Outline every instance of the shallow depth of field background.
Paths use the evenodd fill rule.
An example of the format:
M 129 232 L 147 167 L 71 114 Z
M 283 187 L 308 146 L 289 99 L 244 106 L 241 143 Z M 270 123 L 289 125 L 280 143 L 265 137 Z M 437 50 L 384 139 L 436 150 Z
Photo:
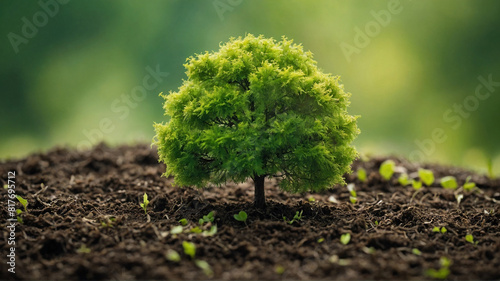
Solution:
M 84 148 L 103 140 L 111 144 L 150 142 L 154 134 L 152 124 L 164 120 L 161 97 L 157 93 L 176 90 L 186 76 L 182 65 L 187 57 L 200 52 L 218 50 L 219 43 L 227 41 L 231 36 L 243 36 L 247 33 L 277 38 L 284 35 L 310 49 L 322 70 L 341 76 L 346 90 L 352 93 L 351 114 L 363 116 L 358 123 L 362 132 L 354 144 L 361 153 L 377 155 L 395 154 L 414 159 L 424 156 L 426 161 L 465 166 L 484 171 L 489 157 L 493 162 L 496 175 L 500 174 L 500 86 L 487 98 L 475 104 L 473 98 L 480 76 L 500 82 L 500 1 L 419 1 L 400 0 L 401 13 L 391 14 L 391 20 L 383 27 L 373 15 L 387 9 L 392 1 L 258 1 L 254 0 L 160 1 L 70 1 L 66 4 L 59 4 L 56 12 L 28 38 L 22 35 L 25 21 L 43 20 L 41 3 L 58 3 L 53 0 L 36 1 L 5 1 L 0 6 L 1 53 L 0 78 L 2 88 L 0 99 L 2 111 L 0 142 L 0 159 L 22 156 L 59 145 Z M 147 67 L 170 74 L 145 94 L 143 100 L 134 100 L 132 94 L 148 74 Z M 436 127 L 442 129 L 447 138 L 443 143 L 429 142 Z M 10 32 L 24 38 L 16 53 L 9 39 Z M 367 28 L 372 28 L 369 40 L 357 45 L 354 40 Z M 461 115 L 453 111 L 455 105 L 462 105 L 465 101 L 470 103 Z M 349 57 L 342 51 L 341 45 L 357 48 Z M 425 150 L 418 147 L 417 142 L 426 143 Z M 105 120 L 104 133 L 99 126 Z

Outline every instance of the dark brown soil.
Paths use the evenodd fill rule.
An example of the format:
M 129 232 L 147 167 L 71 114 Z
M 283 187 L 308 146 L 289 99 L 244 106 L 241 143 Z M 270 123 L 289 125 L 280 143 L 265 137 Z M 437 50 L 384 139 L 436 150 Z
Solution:
M 468 175 L 479 185 L 479 191 L 470 192 L 446 190 L 435 184 L 414 195 L 413 188 L 400 186 L 395 178 L 390 183 L 381 179 L 377 171 L 383 159 L 355 162 L 352 168 L 364 167 L 368 173 L 368 182 L 362 183 L 353 175 L 347 176 L 347 182 L 355 183 L 358 199 L 357 204 L 350 203 L 347 188 L 339 186 L 329 191 L 316 194 L 288 194 L 278 189 L 275 182 L 266 181 L 267 211 L 262 213 L 252 207 L 253 189 L 251 183 L 208 188 L 203 190 L 173 187 L 171 178 L 160 177 L 166 168 L 157 162 L 156 151 L 147 145 L 125 146 L 114 148 L 100 145 L 91 151 L 81 153 L 66 149 L 55 149 L 45 154 L 35 154 L 18 161 L 7 161 L 0 164 L 1 184 L 6 184 L 8 171 L 16 171 L 16 193 L 29 201 L 28 212 L 20 215 L 25 223 L 16 225 L 16 274 L 9 273 L 7 262 L 9 230 L 2 227 L 1 256 L 1 279 L 230 279 L 339 279 L 343 280 L 376 279 L 427 279 L 427 269 L 439 269 L 441 256 L 451 260 L 448 279 L 475 280 L 500 280 L 500 182 L 459 169 L 434 165 L 424 166 L 433 170 L 437 179 L 453 174 L 462 185 Z M 198 219 L 214 210 L 218 232 L 212 236 L 187 232 L 198 225 Z M 212 267 L 213 275 L 202 270 L 183 251 L 182 241 L 192 241 L 196 246 L 196 259 L 205 261 Z M 169 233 L 182 217 L 189 221 L 184 233 L 173 235 Z M 1 220 L 7 221 L 7 192 L 3 188 Z M 393 158 L 398 165 L 406 167 L 409 173 L 415 172 L 419 167 L 400 159 Z M 145 191 L 149 195 L 148 218 L 139 205 Z M 247 226 L 232 217 L 242 209 L 248 213 Z M 297 211 L 303 211 L 303 219 L 292 224 L 284 222 L 283 217 L 292 218 Z M 171 248 L 182 256 L 179 262 L 169 261 L 165 255 Z M 341 234 L 351 233 L 351 241 L 345 246 L 340 241 Z M 435 226 L 446 227 L 447 233 L 433 233 Z M 478 244 L 471 244 L 464 239 L 471 233 Z M 458 193 L 465 195 L 459 205 L 455 197 Z M 210 229 L 210 223 L 200 227 L 204 230 Z M 413 249 L 418 249 L 422 254 L 416 255 Z

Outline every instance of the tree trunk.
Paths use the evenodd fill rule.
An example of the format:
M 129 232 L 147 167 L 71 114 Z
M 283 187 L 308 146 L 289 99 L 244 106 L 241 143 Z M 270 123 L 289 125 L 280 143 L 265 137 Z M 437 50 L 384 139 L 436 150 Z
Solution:
M 255 207 L 262 210 L 266 208 L 265 197 L 265 193 L 264 184 L 265 176 L 254 176 L 253 179 L 255 187 L 255 196 L 254 203 Z

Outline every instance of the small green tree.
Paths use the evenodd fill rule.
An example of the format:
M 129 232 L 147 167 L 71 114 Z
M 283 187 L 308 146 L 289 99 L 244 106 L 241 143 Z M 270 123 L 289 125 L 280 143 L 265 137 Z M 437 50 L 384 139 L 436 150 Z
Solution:
M 177 91 L 164 96 L 166 115 L 171 118 L 166 123 L 154 125 L 156 133 L 153 143 L 157 145 L 160 159 L 167 165 L 166 176 L 174 175 L 176 184 L 203 187 L 208 182 L 219 184 L 229 181 L 242 182 L 251 177 L 255 185 L 255 207 L 265 208 L 264 180 L 267 176 L 281 178 L 280 187 L 285 190 L 295 192 L 311 190 L 318 191 L 339 183 L 344 184 L 343 174 L 350 171 L 350 164 L 358 153 L 350 144 L 359 132 L 356 123 L 356 117 L 347 114 L 350 94 L 345 93 L 338 77 L 322 73 L 318 68 L 310 52 L 304 52 L 302 46 L 284 38 L 279 42 L 250 34 L 243 38 L 231 38 L 229 42 L 221 46 L 218 52 L 207 52 L 189 58 L 184 66 L 187 70 L 187 79 Z

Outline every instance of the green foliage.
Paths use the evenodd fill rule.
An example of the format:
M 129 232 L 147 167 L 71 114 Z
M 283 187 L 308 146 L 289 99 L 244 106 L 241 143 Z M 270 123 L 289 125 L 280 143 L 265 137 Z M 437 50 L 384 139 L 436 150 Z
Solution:
M 392 160 L 387 160 L 383 162 L 380 167 L 379 170 L 380 175 L 386 180 L 390 180 L 390 179 L 394 173 L 394 170 L 396 166 L 394 161 Z
M 84 244 L 83 244 L 79 247 L 81 248 L 79 248 L 75 251 L 80 254 L 87 254 L 91 252 L 91 249 L 89 248 Z
M 240 211 L 239 213 L 234 215 L 234 217 L 237 221 L 241 221 L 245 223 L 246 224 L 247 217 L 247 213 L 244 211 Z
M 24 207 L 24 211 L 27 212 L 28 201 L 22 198 L 21 196 L 17 195 L 16 196 L 16 197 L 18 200 L 22 205 Z
M 416 255 L 420 256 L 422 253 L 419 249 L 415 248 L 413 248 L 412 251 L 413 254 Z
M 210 212 L 206 215 L 205 215 L 199 220 L 199 224 L 202 225 L 205 223 L 209 222 L 213 222 L 214 220 L 214 212 L 212 211 Z
M 412 180 L 412 186 L 415 190 L 419 190 L 422 186 L 422 182 L 420 181 Z
M 405 186 L 409 184 L 410 184 L 410 182 L 407 174 L 405 173 L 404 173 L 400 175 L 398 179 L 399 184 L 403 185 L 401 186 Z
M 475 243 L 474 238 L 472 234 L 468 234 L 465 236 L 465 240 L 470 243 L 472 244 L 476 244 L 476 245 L 478 244 L 477 240 Z
M 147 214 L 147 207 L 149 203 L 148 196 L 145 192 L 143 198 L 143 203 L 140 203 L 140 207 L 144 210 L 145 214 Z
M 166 252 L 165 256 L 169 261 L 178 262 L 182 259 L 181 258 L 178 252 L 172 249 L 170 249 Z
M 186 218 L 182 218 L 184 219 L 179 220 L 179 224 L 180 222 L 182 226 L 186 226 L 188 224 L 188 220 Z
M 282 41 L 249 35 L 245 37 L 233 38 L 216 52 L 199 54 L 188 59 L 185 65 L 187 78 L 177 92 L 172 92 L 168 95 L 162 95 L 165 99 L 164 109 L 170 120 L 162 124 L 154 124 L 156 135 L 153 142 L 157 145 L 160 160 L 166 164 L 166 176 L 174 175 L 176 184 L 203 187 L 208 183 L 221 184 L 227 181 L 242 182 L 248 178 L 277 176 L 281 178 L 280 185 L 282 189 L 295 192 L 324 190 L 337 183 L 344 183 L 343 174 L 350 172 L 350 164 L 358 153 L 350 144 L 359 132 L 355 118 L 347 113 L 350 94 L 345 92 L 337 76 L 322 73 L 318 68 L 310 52 L 304 52 L 302 47 L 283 37 Z
M 292 220 L 288 221 L 287 222 L 287 217 L 285 216 L 283 216 L 283 220 L 289 224 L 291 225 L 292 224 L 297 221 L 297 222 L 301 220 L 302 218 L 302 216 L 303 210 L 299 211 L 301 212 L 297 211 L 296 212 L 296 213 L 293 218 Z
M 204 231 L 199 227 L 194 227 L 190 229 L 190 232 L 193 233 L 201 233 Z
M 446 189 L 456 189 L 458 186 L 457 182 L 455 178 L 456 177 L 451 176 L 448 176 L 441 178 L 441 186 Z
M 216 234 L 217 232 L 217 225 L 213 225 L 208 231 L 203 231 L 203 236 L 212 236 Z
M 493 166 L 493 161 L 491 157 L 488 157 L 487 164 L 488 177 L 491 179 L 494 179 Z
M 419 169 L 418 172 L 419 177 L 422 182 L 427 186 L 429 186 L 433 184 L 435 179 L 432 171 L 427 169 Z
M 194 263 L 195 261 L 196 266 L 203 270 L 204 274 L 209 277 L 213 276 L 213 271 L 211 267 L 206 261 L 200 260 L 195 260 Z
M 435 232 L 439 233 L 439 232 L 443 234 L 447 232 L 447 229 L 444 227 L 442 227 L 440 228 L 436 226 L 435 228 L 434 226 L 432 231 Z
M 319 243 L 325 242 L 324 241 L 325 239 L 324 238 L 320 238 L 316 241 Z
M 193 259 L 194 259 L 196 251 L 196 247 L 195 244 L 187 241 L 183 241 L 182 244 L 184 251 L 185 254 L 189 256 Z
M 183 232 L 183 227 L 181 226 L 175 226 L 171 228 L 170 233 L 174 235 L 179 234 Z
M 357 171 L 357 177 L 361 182 L 365 182 L 367 178 L 367 174 L 365 169 L 363 168 L 359 168 Z
M 440 265 L 441 265 L 440 269 L 429 269 L 426 271 L 426 275 L 432 278 L 437 279 L 446 279 L 450 273 L 449 266 L 451 265 L 451 261 L 447 258 L 445 257 L 441 257 L 440 260 Z
M 344 233 L 346 234 L 342 234 L 340 238 L 341 243 L 345 245 L 347 245 L 350 241 L 351 237 L 350 233 Z
M 464 190 L 468 191 L 472 191 L 476 186 L 477 185 L 473 182 L 470 182 L 471 176 L 468 176 L 466 179 L 466 181 L 463 186 Z

